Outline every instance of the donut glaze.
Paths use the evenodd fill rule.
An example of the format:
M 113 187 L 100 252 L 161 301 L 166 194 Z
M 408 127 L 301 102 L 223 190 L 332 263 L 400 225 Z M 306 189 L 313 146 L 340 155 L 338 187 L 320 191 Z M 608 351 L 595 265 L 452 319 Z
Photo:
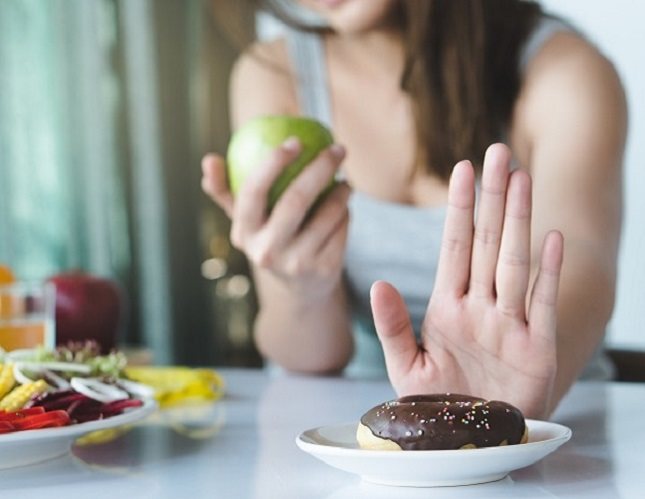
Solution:
M 494 446 L 523 443 L 527 438 L 527 430 L 524 418 L 519 409 L 505 402 L 497 401 L 488 401 L 481 398 L 456 394 L 436 394 L 432 395 L 413 395 L 386 402 L 371 409 L 362 416 L 357 434 L 360 446 L 364 448 L 399 448 L 403 450 L 442 450 Z M 389 441 L 397 445 L 390 447 Z

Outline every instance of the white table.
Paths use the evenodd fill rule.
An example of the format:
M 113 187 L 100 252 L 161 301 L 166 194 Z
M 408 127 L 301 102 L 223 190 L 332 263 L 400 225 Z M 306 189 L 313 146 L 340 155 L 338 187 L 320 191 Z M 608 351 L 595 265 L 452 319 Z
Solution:
M 109 443 L 87 447 L 75 447 L 71 455 L 29 467 L 0 471 L 0 497 L 41 498 L 81 499 L 146 497 L 191 498 L 340 498 L 495 497 L 643 497 L 645 481 L 645 385 L 612 383 L 577 383 L 552 419 L 573 428 L 573 439 L 537 465 L 513 473 L 502 481 L 475 486 L 433 489 L 394 488 L 363 483 L 358 477 L 332 468 L 299 450 L 293 441 L 299 432 L 312 427 L 354 421 L 373 405 L 393 397 L 393 392 L 386 382 L 363 382 L 334 378 L 271 376 L 256 370 L 221 370 L 227 382 L 227 397 L 216 404 L 157 415 L 120 438 Z

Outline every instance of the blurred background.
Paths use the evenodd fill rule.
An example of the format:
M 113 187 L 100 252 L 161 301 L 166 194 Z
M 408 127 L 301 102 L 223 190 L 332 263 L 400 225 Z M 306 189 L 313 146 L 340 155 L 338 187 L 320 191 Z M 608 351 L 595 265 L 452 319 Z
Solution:
M 128 298 L 128 314 L 119 342 L 149 351 L 155 362 L 200 365 L 256 366 L 261 363 L 250 339 L 256 304 L 245 258 L 229 246 L 227 218 L 200 192 L 200 159 L 206 151 L 224 152 L 229 137 L 227 93 L 229 71 L 237 55 L 252 38 L 256 22 L 245 0 L 0 0 L 0 261 L 9 264 L 22 279 L 42 279 L 74 267 L 119 281 Z M 544 6 L 574 23 L 614 61 L 626 87 L 630 104 L 630 134 L 625 165 L 625 215 L 617 304 L 608 339 L 612 346 L 645 349 L 643 293 L 645 278 L 645 226 L 640 219 L 645 212 L 645 72 L 642 51 L 645 39 L 640 23 L 645 17 L 645 4 L 636 0 L 543 0 Z M 262 32 L 275 33 L 270 20 L 261 19 Z
M 245 260 L 229 248 L 227 220 L 200 191 L 200 159 L 206 151 L 225 151 L 228 138 L 227 79 L 235 57 L 251 36 L 253 26 L 244 2 L 189 0 L 1 0 L 0 5 L 0 261 L 9 264 L 21 279 L 42 279 L 63 270 L 77 268 L 118 280 L 128 296 L 127 318 L 120 342 L 149 349 L 157 363 L 254 365 L 259 362 L 249 340 L 255 302 Z

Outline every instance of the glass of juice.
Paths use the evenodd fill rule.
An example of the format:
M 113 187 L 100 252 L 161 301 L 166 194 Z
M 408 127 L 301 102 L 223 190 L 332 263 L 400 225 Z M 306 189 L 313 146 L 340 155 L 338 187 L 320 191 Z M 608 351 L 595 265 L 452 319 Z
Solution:
M 0 285 L 0 347 L 6 351 L 43 346 L 52 349 L 55 345 L 55 288 L 52 283 L 44 282 L 17 282 L 9 285 Z

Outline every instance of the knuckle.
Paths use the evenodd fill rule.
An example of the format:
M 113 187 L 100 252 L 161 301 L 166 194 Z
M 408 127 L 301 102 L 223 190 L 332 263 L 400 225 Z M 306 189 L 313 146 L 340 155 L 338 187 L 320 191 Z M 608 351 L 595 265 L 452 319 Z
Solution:
M 287 150 L 282 147 L 278 147 L 271 153 L 267 159 L 268 163 L 276 165 L 284 165 L 291 161 L 293 154 Z
M 296 185 L 292 185 L 290 189 L 289 189 L 283 194 L 284 202 L 294 213 L 300 213 L 308 210 L 312 202 L 312 197 L 302 189 L 297 187 Z
M 258 267 L 266 269 L 271 268 L 274 262 L 274 254 L 270 249 L 266 248 L 261 249 L 254 252 L 253 261 Z
M 503 199 L 506 195 L 506 190 L 502 186 L 496 185 L 489 183 L 482 182 L 480 189 L 481 194 L 487 196 L 494 198 L 499 198 Z
M 518 317 L 520 314 L 518 307 L 511 303 L 500 299 L 497 303 L 497 310 L 503 315 L 514 319 Z
M 494 246 L 498 245 L 501 237 L 499 232 L 488 228 L 482 227 L 476 227 L 474 233 L 474 239 L 478 242 L 484 245 L 489 246 Z
M 331 166 L 335 167 L 337 160 L 329 147 L 321 151 L 318 155 L 314 161 L 324 163 Z
M 487 298 L 493 295 L 494 290 L 492 284 L 488 282 L 478 278 L 471 278 L 470 285 L 469 294 L 472 294 L 475 298 L 482 299 Z
M 285 266 L 284 270 L 286 274 L 295 277 L 301 276 L 307 273 L 308 267 L 307 263 L 305 259 L 301 257 L 291 257 L 285 262 Z
M 506 252 L 500 255 L 500 263 L 505 266 L 512 267 L 524 267 L 529 265 L 529 260 L 528 255 L 524 254 L 516 253 Z
M 242 188 L 245 196 L 247 196 L 252 199 L 261 199 L 265 196 L 268 191 L 268 187 L 265 183 L 260 180 L 255 176 L 250 176 L 244 184 Z
M 335 154 L 328 147 L 323 153 L 324 162 L 326 166 L 325 171 L 327 175 L 331 175 L 338 167 L 342 160 L 339 156 Z
M 255 265 L 260 268 L 267 269 L 272 268 L 275 262 L 275 252 L 270 244 L 265 244 L 257 243 L 247 250 L 247 258 Z
M 554 280 L 557 282 L 560 276 L 560 269 L 558 268 L 553 268 L 542 266 L 540 268 L 540 274 L 546 278 Z
M 339 163 L 338 159 L 334 155 L 328 148 L 320 152 L 318 156 L 308 165 L 307 170 L 310 174 L 316 178 L 318 183 L 326 182 L 331 179 L 338 167 Z
M 554 307 L 557 302 L 556 298 L 552 295 L 538 290 L 539 291 L 534 291 L 532 298 L 534 302 L 542 305 L 550 307 Z
M 442 248 L 452 253 L 459 253 L 467 251 L 470 251 L 470 244 L 463 239 L 459 237 L 453 235 L 447 234 L 442 240 Z

